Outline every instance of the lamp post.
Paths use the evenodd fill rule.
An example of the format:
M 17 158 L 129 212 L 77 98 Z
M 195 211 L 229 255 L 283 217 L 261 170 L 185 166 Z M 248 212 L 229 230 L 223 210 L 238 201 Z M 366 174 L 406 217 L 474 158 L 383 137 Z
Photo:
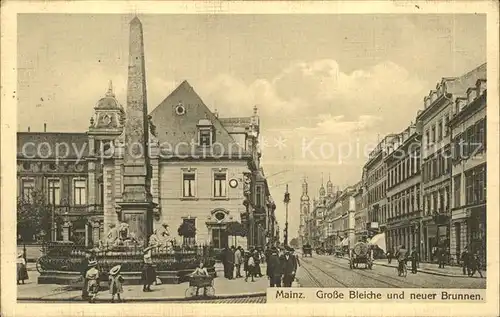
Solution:
M 284 236 L 284 246 L 288 246 L 288 205 L 290 201 L 290 195 L 288 191 L 288 183 L 286 186 L 286 191 L 284 195 L 284 200 L 286 215 L 285 223 Z

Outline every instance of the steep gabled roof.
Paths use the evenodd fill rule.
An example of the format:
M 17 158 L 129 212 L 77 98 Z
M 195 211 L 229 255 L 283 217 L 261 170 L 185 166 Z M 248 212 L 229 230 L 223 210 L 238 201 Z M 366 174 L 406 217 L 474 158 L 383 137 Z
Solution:
M 249 155 L 232 137 L 221 122 L 210 110 L 204 103 L 187 81 L 183 81 L 174 91 L 151 112 L 152 121 L 156 125 L 156 129 L 160 146 L 164 149 L 172 149 L 175 155 L 189 155 L 192 151 L 192 142 L 197 142 L 198 134 L 197 124 L 201 120 L 207 119 L 211 121 L 215 130 L 215 141 L 219 145 L 212 147 L 211 153 L 215 156 L 225 156 L 231 151 L 233 158 L 237 157 L 238 153 L 242 153 L 245 157 Z M 177 114 L 175 109 L 180 103 L 185 109 L 185 113 L 181 115 Z M 202 153 L 202 148 L 195 147 L 195 154 Z

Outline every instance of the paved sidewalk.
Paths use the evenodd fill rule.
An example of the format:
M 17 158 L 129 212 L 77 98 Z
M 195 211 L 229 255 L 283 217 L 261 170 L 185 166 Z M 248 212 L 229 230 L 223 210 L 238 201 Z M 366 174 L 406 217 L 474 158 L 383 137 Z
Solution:
M 81 301 L 81 285 L 70 286 L 50 284 L 36 284 L 38 272 L 32 271 L 29 275 L 30 279 L 26 281 L 26 285 L 17 285 L 18 300 L 35 301 L 68 301 L 77 300 Z M 216 265 L 217 276 L 214 280 L 215 298 L 232 298 L 264 296 L 269 283 L 267 277 L 255 278 L 255 282 L 245 282 L 243 278 L 229 280 L 223 277 L 222 265 Z M 142 285 L 126 285 L 125 281 L 123 297 L 127 301 L 173 301 L 186 300 L 186 292 L 190 283 L 153 285 L 152 292 L 142 292 Z M 107 289 L 102 291 L 98 295 L 98 301 L 111 301 L 111 296 Z M 261 269 L 265 274 L 266 266 L 262 264 Z M 101 283 L 101 285 L 106 285 L 106 283 Z
M 430 263 L 419 263 L 418 272 L 441 276 L 456 277 L 462 277 L 467 278 L 468 276 L 463 274 L 462 268 L 455 266 L 446 266 L 440 269 L 438 264 Z M 392 267 L 397 268 L 397 260 L 392 260 L 391 265 L 384 259 L 374 260 L 374 264 L 388 267 Z M 486 278 L 486 271 L 482 271 L 482 275 Z M 408 266 L 411 267 L 411 262 L 408 262 Z M 479 274 L 476 272 L 475 276 L 479 277 Z

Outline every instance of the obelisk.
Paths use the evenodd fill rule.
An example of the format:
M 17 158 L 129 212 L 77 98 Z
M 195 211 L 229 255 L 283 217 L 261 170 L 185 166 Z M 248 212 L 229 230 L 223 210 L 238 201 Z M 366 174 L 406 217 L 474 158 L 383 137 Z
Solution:
M 152 212 L 154 205 L 150 191 L 150 183 L 151 177 L 149 165 L 149 152 L 147 147 L 149 135 L 147 115 L 147 104 L 144 49 L 142 22 L 135 16 L 130 23 L 129 48 L 129 57 L 125 135 L 124 169 L 123 180 L 124 185 L 123 200 L 119 204 L 121 208 L 121 221 L 128 224 L 130 232 L 135 234 L 137 239 L 146 242 L 153 229 L 153 221 Z

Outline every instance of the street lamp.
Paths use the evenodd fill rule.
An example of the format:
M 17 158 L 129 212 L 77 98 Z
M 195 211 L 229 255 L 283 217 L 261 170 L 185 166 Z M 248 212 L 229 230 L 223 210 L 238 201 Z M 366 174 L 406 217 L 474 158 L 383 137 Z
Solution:
M 284 200 L 286 215 L 285 227 L 284 232 L 284 246 L 288 246 L 288 205 L 290 201 L 290 195 L 288 191 L 288 183 L 286 186 L 286 191 L 284 195 Z

